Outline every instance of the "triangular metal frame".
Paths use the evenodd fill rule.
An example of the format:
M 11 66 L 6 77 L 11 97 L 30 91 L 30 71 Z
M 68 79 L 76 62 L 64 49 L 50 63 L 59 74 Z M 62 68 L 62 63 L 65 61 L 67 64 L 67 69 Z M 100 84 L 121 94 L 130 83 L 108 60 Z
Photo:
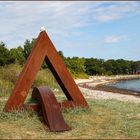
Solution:
M 42 31 L 39 35 L 35 44 L 35 45 L 32 50 L 22 71 L 11 94 L 5 106 L 4 110 L 7 111 L 11 111 L 14 109 L 18 109 L 23 106 L 25 100 L 31 87 L 36 75 L 40 68 L 44 60 L 45 60 L 48 65 L 49 65 L 50 69 L 52 72 L 58 83 L 62 89 L 68 100 L 72 101 L 74 103 L 79 106 L 86 107 L 88 106 L 86 101 L 75 82 L 74 81 L 66 67 L 62 59 L 59 55 L 53 44 L 47 34 L 46 31 Z

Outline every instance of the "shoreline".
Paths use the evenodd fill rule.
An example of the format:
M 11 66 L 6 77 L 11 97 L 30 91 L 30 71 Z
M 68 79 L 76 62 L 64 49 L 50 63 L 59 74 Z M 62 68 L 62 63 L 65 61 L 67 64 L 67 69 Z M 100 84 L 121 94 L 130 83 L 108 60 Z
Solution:
M 108 84 L 113 83 L 119 82 L 120 81 L 131 80 L 140 79 L 140 76 L 138 75 L 133 75 L 135 76 L 131 75 L 133 76 L 125 76 L 117 79 L 113 79 L 113 81 L 109 81 L 109 82 L 103 84 L 99 84 L 94 87 L 95 90 L 100 90 L 110 92 L 122 94 L 127 95 L 131 95 L 135 96 L 140 97 L 140 91 L 136 91 L 127 89 L 123 89 L 115 87 L 108 86 Z
M 120 81 L 131 80 L 140 79 L 140 75 L 122 75 L 124 76 L 120 75 L 121 76 L 117 75 L 115 76 L 93 76 L 86 80 L 86 79 L 82 80 L 81 78 L 82 82 L 77 81 L 79 82 L 77 82 L 78 86 L 85 88 L 87 88 L 95 90 L 99 90 L 111 92 L 116 93 L 125 94 L 137 96 L 140 96 L 140 91 L 135 91 L 127 89 L 123 89 L 115 87 L 108 86 L 108 84 L 113 83 L 119 82 Z M 83 81 L 85 80 L 85 82 Z M 90 80 L 91 79 L 93 80 Z
M 138 97 L 140 97 L 140 92 L 126 89 L 122 89 L 114 87 L 112 87 L 105 85 L 99 84 L 101 85 L 97 85 L 94 89 L 96 90 L 100 90 L 110 92 L 122 94 L 127 95 L 132 95 Z
M 130 102 L 132 97 L 133 98 L 132 101 L 136 101 L 136 103 L 138 99 L 140 103 L 140 92 L 130 90 L 126 89 L 120 89 L 115 87 L 111 87 L 107 86 L 107 84 L 117 82 L 121 80 L 127 80 L 140 79 L 140 75 L 119 75 L 115 76 L 92 76 L 88 79 L 79 79 L 75 80 L 75 81 L 79 87 L 82 91 L 86 91 L 87 94 L 91 97 L 93 96 L 95 99 L 97 96 L 98 100 L 99 98 L 104 99 L 109 98 L 107 99 L 113 98 L 113 99 L 117 98 L 119 100 L 127 100 L 127 98 Z
M 90 83 L 91 82 L 95 84 L 95 85 L 108 83 L 112 83 L 117 82 L 121 80 L 127 80 L 140 79 L 140 75 L 116 75 L 114 76 L 91 76 L 87 79 L 75 79 L 75 81 L 77 84 L 81 84 L 85 82 L 88 83 L 86 82 Z

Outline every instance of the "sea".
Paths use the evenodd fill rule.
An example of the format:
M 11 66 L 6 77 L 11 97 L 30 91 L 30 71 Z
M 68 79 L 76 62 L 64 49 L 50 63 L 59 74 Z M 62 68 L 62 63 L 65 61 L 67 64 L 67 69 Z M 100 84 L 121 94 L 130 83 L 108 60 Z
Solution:
M 107 86 L 115 87 L 121 89 L 125 89 L 133 91 L 140 92 L 140 79 L 134 79 L 132 80 L 122 80 L 115 83 L 111 83 Z

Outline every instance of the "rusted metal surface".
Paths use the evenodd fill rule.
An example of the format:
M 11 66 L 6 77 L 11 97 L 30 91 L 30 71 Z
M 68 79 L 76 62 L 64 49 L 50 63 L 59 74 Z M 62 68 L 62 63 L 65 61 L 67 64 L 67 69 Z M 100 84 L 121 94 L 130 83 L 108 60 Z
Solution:
M 68 100 L 72 101 L 78 105 L 78 106 L 87 107 L 88 105 L 86 101 L 78 88 L 78 87 L 71 76 L 64 63 L 62 59 L 59 55 L 51 41 L 45 31 L 42 31 L 39 35 L 35 45 L 32 50 L 22 71 L 11 94 L 5 106 L 4 110 L 7 111 L 12 111 L 13 107 L 15 109 L 20 109 L 18 108 L 23 107 L 23 104 L 26 98 L 37 73 L 39 70 L 45 58 L 46 63 L 50 66 L 50 70 L 51 70 L 58 83 L 61 87 L 65 94 Z
M 36 111 L 34 112 L 40 113 L 41 107 L 39 104 L 40 103 L 28 103 L 30 104 L 25 104 L 23 105 L 24 109 L 29 110 Z
M 59 103 L 58 103 L 61 109 L 69 109 L 70 108 L 75 109 L 73 108 L 77 107 L 76 103 L 75 103 L 72 101 L 71 101 L 65 100 L 67 101 L 63 101 Z M 32 110 L 36 112 L 39 112 L 41 109 L 40 105 L 37 103 L 32 103 L 28 104 L 24 104 L 24 108 L 30 110 Z
M 44 87 L 40 87 L 38 88 L 34 88 L 32 93 L 32 97 L 34 100 L 38 100 L 39 104 L 40 105 L 43 116 L 44 121 L 47 126 L 49 127 L 50 131 L 67 131 L 72 129 L 65 123 L 65 122 L 60 110 L 60 106 L 55 97 L 53 93 L 49 88 Z

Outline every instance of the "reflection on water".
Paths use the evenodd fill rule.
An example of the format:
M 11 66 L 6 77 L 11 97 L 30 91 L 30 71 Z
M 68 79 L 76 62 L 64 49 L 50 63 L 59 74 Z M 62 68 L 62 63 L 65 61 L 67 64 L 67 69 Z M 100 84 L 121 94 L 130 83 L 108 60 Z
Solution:
M 136 79 L 132 80 L 122 80 L 114 84 L 109 84 L 108 86 L 114 87 L 122 89 L 126 89 L 135 91 L 139 91 L 140 93 L 140 79 Z

